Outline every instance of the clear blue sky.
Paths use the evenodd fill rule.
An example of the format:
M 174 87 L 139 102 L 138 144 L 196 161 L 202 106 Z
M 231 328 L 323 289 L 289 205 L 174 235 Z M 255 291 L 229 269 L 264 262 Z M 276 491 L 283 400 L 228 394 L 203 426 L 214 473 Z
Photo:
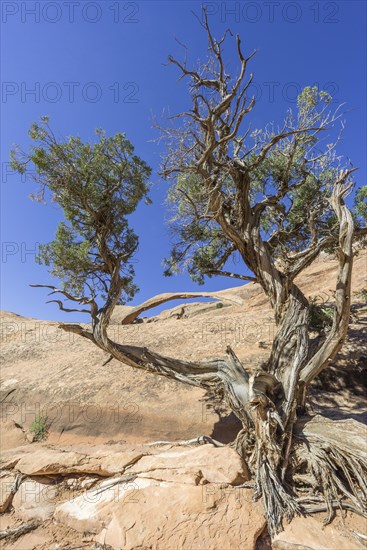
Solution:
M 175 37 L 190 46 L 189 62 L 205 58 L 206 40 L 191 12 L 201 13 L 201 2 L 140 1 L 136 2 L 112 1 L 1 1 L 1 45 L 2 93 L 1 98 L 2 240 L 2 309 L 37 318 L 61 320 L 72 317 L 59 312 L 55 304 L 44 305 L 46 292 L 28 287 L 30 283 L 52 283 L 45 268 L 36 265 L 33 251 L 38 243 L 51 241 L 61 214 L 54 205 L 43 206 L 29 201 L 28 194 L 35 190 L 31 182 L 22 182 L 20 176 L 8 173 L 7 163 L 11 146 L 17 142 L 25 149 L 29 143 L 27 133 L 29 126 L 43 115 L 51 115 L 51 125 L 64 136 L 79 135 L 85 140 L 93 138 L 94 128 L 103 127 L 110 135 L 123 130 L 135 145 L 137 153 L 153 167 L 153 206 L 139 208 L 132 222 L 140 238 L 140 247 L 136 260 L 136 278 L 141 290 L 135 299 L 136 303 L 163 291 L 201 289 L 185 275 L 167 279 L 163 277 L 161 261 L 168 252 L 170 238 L 165 221 L 164 199 L 167 188 L 157 175 L 161 150 L 152 140 L 158 135 L 152 127 L 152 114 L 159 114 L 166 108 L 178 113 L 189 106 L 186 84 L 177 82 L 178 73 L 173 66 L 164 67 L 168 53 L 182 54 Z M 255 71 L 254 90 L 258 99 L 255 114 L 257 128 L 271 121 L 281 121 L 288 107 L 293 105 L 297 89 L 315 83 L 335 95 L 337 102 L 345 102 L 348 110 L 346 132 L 338 150 L 352 159 L 354 165 L 361 167 L 356 177 L 359 185 L 365 185 L 366 115 L 366 1 L 306 1 L 297 2 L 208 2 L 208 12 L 214 33 L 218 36 L 227 26 L 241 35 L 245 53 L 258 49 L 251 68 Z M 214 290 L 233 285 L 231 280 L 216 278 L 207 281 L 206 290 Z M 227 49 L 232 67 L 236 57 Z

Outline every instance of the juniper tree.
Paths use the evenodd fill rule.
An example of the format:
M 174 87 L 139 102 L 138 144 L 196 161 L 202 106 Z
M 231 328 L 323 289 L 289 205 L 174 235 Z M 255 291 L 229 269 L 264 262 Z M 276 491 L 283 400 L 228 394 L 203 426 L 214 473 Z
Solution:
M 344 201 L 355 186 L 353 175 L 356 169 L 338 155 L 336 149 L 344 127 L 340 108 L 333 109 L 333 97 L 316 87 L 306 87 L 298 97 L 296 109 L 289 109 L 281 125 L 269 124 L 263 129 L 251 129 L 251 123 L 245 124 L 256 103 L 250 92 L 253 74 L 248 75 L 248 65 L 255 52 L 247 57 L 243 53 L 240 37 L 236 35 L 239 75 L 229 74 L 223 54 L 224 44 L 232 34 L 229 30 L 218 40 L 212 35 L 204 9 L 203 27 L 208 39 L 207 63 L 194 68 L 187 65 L 187 49 L 183 61 L 170 56 L 168 62 L 178 68 L 180 79 L 187 79 L 191 108 L 170 118 L 170 124 L 161 130 L 167 147 L 162 172 L 171 182 L 168 200 L 174 212 L 171 222 L 176 239 L 170 256 L 166 261 L 166 275 L 186 268 L 194 280 L 203 283 L 205 278 L 220 275 L 255 281 L 262 287 L 273 309 L 277 330 L 268 360 L 244 382 L 244 369 L 236 359 L 238 372 L 230 384 L 228 399 L 244 427 L 237 438 L 236 447 L 243 456 L 251 456 L 257 495 L 263 497 L 270 530 L 274 534 L 279 528 L 282 514 L 290 516 L 301 510 L 287 490 L 293 445 L 293 433 L 299 416 L 304 410 L 309 384 L 332 362 L 346 338 L 350 316 L 351 279 L 354 251 L 353 240 L 366 240 L 366 186 L 356 192 L 356 212 L 352 213 Z M 365 514 L 365 484 L 362 489 L 357 481 L 367 462 L 357 464 L 341 456 L 332 465 L 327 454 L 308 453 L 309 468 L 320 485 L 331 516 L 332 500 L 340 501 L 339 496 L 351 497 L 359 510 Z M 330 309 L 330 330 L 314 331 L 314 316 L 326 313 L 304 295 L 294 280 L 324 251 L 337 255 L 338 265 L 334 305 Z M 234 255 L 242 261 L 236 263 L 236 272 L 230 272 Z M 341 129 L 333 140 L 337 123 Z M 254 431 L 256 443 L 250 443 Z
M 344 200 L 354 187 L 353 168 L 345 165 L 336 152 L 337 139 L 326 147 L 321 137 L 340 120 L 339 110 L 333 111 L 329 94 L 307 86 L 299 96 L 296 111 L 289 110 L 280 129 L 273 124 L 262 130 L 245 129 L 246 118 L 256 106 L 249 93 L 252 76 L 246 77 L 251 56 L 244 56 L 239 36 L 235 38 L 240 73 L 236 77 L 227 73 L 222 44 L 232 36 L 228 31 L 219 41 L 212 36 L 205 13 L 203 26 L 208 38 L 208 62 L 194 69 L 170 56 L 168 61 L 179 69 L 180 76 L 189 80 L 191 108 L 173 119 L 164 132 L 168 147 L 161 173 L 171 181 L 169 199 L 175 211 L 173 223 L 177 239 L 167 263 L 167 274 L 185 267 L 197 282 L 219 274 L 258 282 L 273 308 L 277 331 L 268 359 L 254 372 L 248 372 L 230 347 L 222 358 L 209 358 L 205 361 L 185 361 L 164 356 L 146 348 L 115 342 L 108 335 L 108 325 L 115 306 L 133 296 L 135 289 L 130 261 L 138 242 L 128 223 L 128 216 L 147 195 L 150 169 L 133 151 L 132 145 L 122 133 L 110 139 L 98 131 L 99 142 L 83 144 L 78 137 L 59 142 L 45 120 L 30 130 L 35 144 L 29 153 L 13 153 L 13 168 L 24 172 L 29 161 L 35 163 L 42 200 L 48 192 L 63 210 L 66 220 L 59 226 L 55 240 L 41 249 L 40 260 L 50 267 L 51 274 L 63 281 L 63 288 L 50 287 L 51 291 L 83 306 L 81 310 L 91 316 L 91 328 L 72 323 L 60 323 L 61 329 L 80 335 L 125 364 L 221 395 L 243 425 L 233 445 L 247 463 L 254 478 L 256 498 L 262 497 L 271 535 L 280 530 L 282 517 L 302 513 L 333 509 L 340 506 L 365 515 L 367 459 L 334 437 L 334 444 L 315 438 L 300 437 L 298 421 L 304 411 L 309 383 L 329 366 L 345 340 L 349 321 L 354 238 L 365 236 L 363 225 L 365 189 L 357 193 L 357 213 L 353 216 Z M 339 262 L 330 330 L 315 332 L 311 319 L 314 308 L 294 279 L 324 251 L 335 254 Z M 173 293 L 158 295 L 120 315 L 122 324 L 130 324 L 143 312 L 169 300 L 200 295 L 217 297 L 215 293 Z M 230 258 L 239 254 L 238 273 L 230 273 Z M 303 493 L 300 499 L 298 479 L 302 479 Z M 58 299 L 59 308 L 73 312 Z M 314 496 L 317 485 L 323 501 Z
M 54 241 L 41 246 L 37 261 L 49 267 L 51 275 L 64 282 L 62 289 L 54 292 L 62 294 L 69 299 L 97 310 L 95 299 L 99 296 L 106 301 L 113 279 L 118 279 L 116 293 L 116 304 L 122 304 L 133 297 L 137 290 L 134 281 L 134 270 L 131 260 L 138 246 L 138 237 L 129 226 L 127 216 L 133 212 L 142 199 L 148 200 L 150 167 L 134 153 L 134 148 L 123 133 L 110 138 L 100 129 L 96 130 L 97 139 L 96 143 L 83 143 L 78 136 L 59 141 L 50 126 L 48 117 L 42 117 L 40 124 L 34 123 L 29 132 L 33 145 L 27 154 L 16 147 L 11 154 L 13 168 L 21 173 L 25 172 L 28 165 L 33 164 L 37 168 L 33 178 L 39 185 L 39 191 L 31 197 L 41 202 L 49 198 L 60 206 L 66 220 L 59 223 Z M 64 309 L 62 301 L 55 301 Z

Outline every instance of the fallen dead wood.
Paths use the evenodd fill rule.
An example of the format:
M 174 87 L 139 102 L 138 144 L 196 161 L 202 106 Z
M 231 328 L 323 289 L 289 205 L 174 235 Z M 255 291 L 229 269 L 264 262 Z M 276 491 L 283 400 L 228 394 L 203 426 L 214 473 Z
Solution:
M 0 540 L 7 538 L 17 538 L 39 527 L 43 523 L 39 520 L 32 520 L 28 522 L 15 527 L 0 531 Z

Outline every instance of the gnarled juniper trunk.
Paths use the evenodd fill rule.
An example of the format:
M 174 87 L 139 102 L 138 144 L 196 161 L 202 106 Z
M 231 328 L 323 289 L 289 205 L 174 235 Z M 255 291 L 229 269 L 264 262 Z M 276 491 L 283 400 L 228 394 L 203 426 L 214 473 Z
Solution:
M 300 290 L 293 283 L 284 302 L 279 307 L 276 317 L 278 322 L 277 331 L 268 361 L 264 366 L 267 376 L 260 372 L 254 374 L 250 391 L 249 409 L 255 432 L 255 446 L 250 460 L 256 481 L 255 498 L 263 497 L 270 532 L 273 534 L 281 529 L 281 519 L 284 515 L 289 519 L 296 513 L 300 513 L 301 509 L 290 489 L 292 482 L 288 467 L 299 406 L 304 394 L 304 384 L 300 382 L 300 373 L 310 357 L 309 328 L 309 304 Z
M 305 403 L 307 386 L 318 373 L 325 368 L 341 347 L 347 332 L 350 310 L 351 277 L 353 253 L 352 247 L 353 225 L 352 217 L 342 198 L 346 189 L 336 184 L 331 202 L 339 223 L 339 245 L 337 252 L 339 267 L 336 284 L 336 300 L 333 323 L 328 335 L 310 342 L 310 303 L 294 282 L 295 275 L 317 256 L 317 247 L 310 251 L 308 257 L 299 259 L 300 265 L 294 264 L 293 273 L 280 272 L 271 260 L 268 249 L 262 241 L 258 226 L 247 232 L 248 242 L 242 253 L 244 260 L 252 269 L 273 307 L 277 330 L 268 361 L 256 372 L 249 377 L 246 403 L 241 400 L 243 396 L 231 388 L 229 404 L 244 424 L 235 444 L 237 450 L 248 459 L 256 480 L 256 496 L 263 497 L 270 532 L 275 533 L 281 528 L 281 519 L 284 515 L 290 519 L 294 513 L 301 513 L 302 509 L 296 498 L 290 462 L 294 430 Z M 343 475 L 344 481 L 338 480 L 333 496 L 343 494 L 354 495 L 354 500 L 359 496 L 349 473 Z M 334 483 L 332 467 L 324 466 L 323 483 L 325 490 Z M 326 499 L 330 511 L 331 506 L 330 495 Z M 226 222 L 222 220 L 222 228 L 226 231 Z M 341 489 L 347 485 L 346 493 Z M 315 468 L 323 468 L 319 463 Z M 364 506 L 359 506 L 360 512 Z

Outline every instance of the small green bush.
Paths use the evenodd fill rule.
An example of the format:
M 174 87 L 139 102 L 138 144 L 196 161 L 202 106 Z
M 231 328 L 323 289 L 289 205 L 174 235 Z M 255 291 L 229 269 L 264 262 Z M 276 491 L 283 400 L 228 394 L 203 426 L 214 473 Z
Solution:
M 316 303 L 317 298 L 310 300 L 309 321 L 309 327 L 311 331 L 317 332 L 321 333 L 327 331 L 332 325 L 333 321 L 334 311 L 333 307 L 328 307 L 325 305 Z
M 40 415 L 36 416 L 31 425 L 30 430 L 31 432 L 35 434 L 35 440 L 38 441 L 44 440 L 47 436 L 48 430 L 48 426 L 47 417 L 46 417 Z

